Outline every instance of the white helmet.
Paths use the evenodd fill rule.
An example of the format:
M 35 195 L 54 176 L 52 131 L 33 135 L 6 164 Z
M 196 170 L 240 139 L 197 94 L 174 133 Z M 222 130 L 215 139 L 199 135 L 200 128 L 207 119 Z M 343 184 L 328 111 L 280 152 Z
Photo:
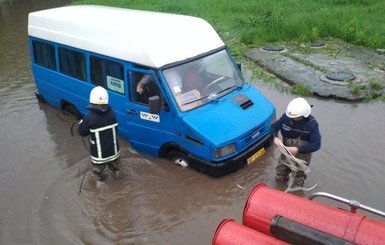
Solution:
M 91 90 L 90 95 L 89 102 L 92 104 L 108 104 L 108 95 L 107 90 L 100 86 L 97 86 Z
M 287 105 L 286 115 L 290 118 L 296 118 L 302 116 L 306 118 L 310 115 L 311 111 L 311 107 L 307 101 L 303 98 L 299 97 L 301 98 L 296 98 L 289 102 L 288 107 Z

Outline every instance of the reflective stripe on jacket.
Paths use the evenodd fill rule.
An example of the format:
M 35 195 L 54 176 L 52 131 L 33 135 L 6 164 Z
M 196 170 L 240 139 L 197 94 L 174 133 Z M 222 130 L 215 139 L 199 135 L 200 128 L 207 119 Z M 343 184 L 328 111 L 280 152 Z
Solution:
M 90 113 L 84 117 L 83 121 L 79 125 L 78 134 L 84 137 L 89 136 L 90 142 L 90 147 L 91 159 L 92 163 L 97 164 L 101 164 L 116 160 L 120 157 L 120 152 L 117 134 L 118 126 L 114 111 L 107 105 L 97 105 L 91 104 L 87 107 L 90 111 Z
M 120 157 L 120 151 L 117 142 L 117 128 L 118 124 L 116 122 L 115 124 L 95 129 L 90 129 L 91 134 L 95 136 L 90 138 L 90 140 L 91 144 L 95 145 L 96 149 L 96 155 L 91 155 L 91 159 L 93 163 L 97 164 L 101 164 L 115 160 Z M 112 132 L 113 150 L 114 154 L 110 156 L 104 157 L 102 144 L 100 135 L 107 130 L 111 130 Z M 94 142 L 92 139 L 93 137 L 95 140 Z

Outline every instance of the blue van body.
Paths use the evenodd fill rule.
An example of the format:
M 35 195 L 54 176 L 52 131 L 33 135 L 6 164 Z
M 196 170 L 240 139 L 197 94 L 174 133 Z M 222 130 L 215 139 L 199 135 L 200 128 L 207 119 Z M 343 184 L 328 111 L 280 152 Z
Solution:
M 213 176 L 221 176 L 236 170 L 245 164 L 250 163 L 263 154 L 268 143 L 271 120 L 275 119 L 275 107 L 255 87 L 245 82 L 240 70 L 233 60 L 227 48 L 209 24 L 199 18 L 168 14 L 87 5 L 65 7 L 35 12 L 29 15 L 29 40 L 32 68 L 37 90 L 36 95 L 39 101 L 47 103 L 61 110 L 67 110 L 79 118 L 86 114 L 90 90 L 96 86 L 104 86 L 109 92 L 109 103 L 114 110 L 119 124 L 119 134 L 130 142 L 131 146 L 139 152 L 153 156 L 167 158 L 182 166 L 188 166 Z M 91 19 L 85 32 L 84 22 L 80 21 L 86 13 L 98 16 L 117 16 L 121 18 L 134 15 L 134 19 L 154 17 L 156 22 L 167 20 L 192 27 L 185 35 L 186 41 L 183 45 L 192 47 L 188 50 L 178 46 L 183 40 L 179 40 L 174 44 L 167 46 L 174 38 L 165 36 L 165 41 L 154 39 L 155 46 L 161 43 L 161 47 L 154 48 L 150 42 L 143 46 L 141 51 L 138 47 L 143 38 L 136 43 L 132 36 L 124 36 L 116 30 L 111 30 L 107 23 L 105 27 L 110 33 L 103 33 L 103 23 L 98 25 Z M 140 94 L 138 88 L 140 81 L 146 75 L 152 78 L 153 86 Z M 200 44 L 196 41 L 188 42 L 188 36 L 192 31 L 195 36 L 201 32 L 207 39 Z M 108 45 L 120 36 L 122 37 L 116 45 Z M 155 58 L 151 59 L 151 52 L 146 53 L 147 49 L 153 52 Z M 144 98 L 144 92 L 154 93 Z M 75 22 L 78 14 L 80 22 Z M 190 71 L 196 68 L 195 75 Z M 93 32 L 91 25 L 96 25 Z M 95 35 L 100 35 L 96 42 Z M 130 47 L 125 50 L 125 43 Z M 203 46 L 194 49 L 195 45 Z M 101 40 L 107 36 L 107 40 Z

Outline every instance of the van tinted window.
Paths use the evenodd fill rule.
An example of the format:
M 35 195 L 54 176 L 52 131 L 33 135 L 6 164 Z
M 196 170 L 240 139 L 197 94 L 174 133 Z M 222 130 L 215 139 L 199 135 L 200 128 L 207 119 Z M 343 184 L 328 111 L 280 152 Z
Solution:
M 60 47 L 59 50 L 59 54 L 60 72 L 78 79 L 85 81 L 86 79 L 85 55 L 83 53 L 76 51 Z
M 37 64 L 52 70 L 56 70 L 55 50 L 53 45 L 46 43 L 34 40 L 32 43 L 33 47 L 33 51 L 34 61 Z
M 91 82 L 95 85 L 103 87 L 121 94 L 125 94 L 124 87 L 124 73 L 123 64 L 117 62 L 94 56 L 90 56 L 90 60 Z

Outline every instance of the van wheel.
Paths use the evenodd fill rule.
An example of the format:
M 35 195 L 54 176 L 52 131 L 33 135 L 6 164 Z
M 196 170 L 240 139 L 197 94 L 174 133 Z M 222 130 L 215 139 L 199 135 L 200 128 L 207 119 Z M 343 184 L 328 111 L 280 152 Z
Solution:
M 187 160 L 187 156 L 184 154 L 178 151 L 171 151 L 168 156 L 168 160 L 169 159 L 176 164 L 181 166 L 184 167 L 188 167 L 189 165 L 188 161 Z
M 80 120 L 82 117 L 81 113 L 78 111 L 76 107 L 71 104 L 67 104 L 66 106 L 65 104 L 64 110 L 68 112 L 69 114 L 73 115 L 76 119 Z

